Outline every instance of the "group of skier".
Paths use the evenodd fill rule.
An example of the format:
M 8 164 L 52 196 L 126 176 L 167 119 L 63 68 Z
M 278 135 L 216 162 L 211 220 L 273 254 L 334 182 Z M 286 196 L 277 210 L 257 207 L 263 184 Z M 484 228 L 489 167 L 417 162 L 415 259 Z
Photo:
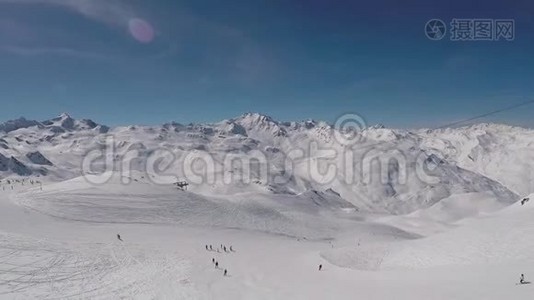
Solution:
M 221 252 L 221 248 L 225 253 L 228 253 L 235 252 L 232 246 L 228 246 L 230 247 L 228 249 L 225 245 L 221 244 L 220 246 L 221 247 L 214 250 L 213 245 L 205 245 L 205 249 L 208 251 L 215 251 L 219 253 Z
M 31 185 L 38 184 L 41 191 L 42 189 L 42 183 L 39 181 L 30 179 L 27 181 L 23 178 L 24 179 L 9 179 L 5 180 L 5 185 L 4 183 L 1 179 L 0 182 L 0 186 L 2 187 L 2 191 L 4 191 L 6 190 L 6 186 L 10 188 L 12 190 L 14 190 L 15 184 L 19 184 L 22 186 L 24 186 L 26 181 L 27 182 L 31 183 L 29 184 Z
M 215 258 L 212 258 L 212 263 L 214 264 L 215 268 L 215 269 L 219 269 L 219 263 L 216 259 L 215 261 Z M 223 276 L 227 276 L 228 272 L 227 269 L 224 269 L 224 271 Z
M 220 249 L 224 249 L 222 250 L 226 253 L 236 252 L 235 251 L 232 246 L 227 247 L 221 243 L 220 247 L 215 250 L 214 250 L 213 245 L 205 245 L 205 249 L 208 251 L 216 251 L 216 252 L 220 253 Z M 214 265 L 215 269 L 220 269 L 219 266 L 219 262 L 214 258 L 212 258 L 212 264 Z M 225 267 L 225 269 L 223 269 L 223 276 L 228 276 L 228 271 Z M 120 234 L 117 234 L 117 239 L 122 242 L 123 241 Z M 524 284 L 524 276 L 522 273 L 520 282 Z M 318 268 L 319 272 L 320 270 L 321 272 L 323 267 L 321 263 Z
M 217 253 L 221 253 L 221 250 L 225 252 L 226 253 L 231 253 L 236 251 L 233 248 L 233 246 L 226 247 L 226 245 L 222 244 L 219 247 L 215 249 L 213 246 L 214 245 L 205 245 L 206 252 L 207 251 L 216 251 Z M 212 257 L 212 262 L 214 265 L 216 269 L 220 269 L 219 266 L 219 262 L 213 258 Z M 225 276 L 229 275 L 227 269 L 223 269 L 224 275 Z

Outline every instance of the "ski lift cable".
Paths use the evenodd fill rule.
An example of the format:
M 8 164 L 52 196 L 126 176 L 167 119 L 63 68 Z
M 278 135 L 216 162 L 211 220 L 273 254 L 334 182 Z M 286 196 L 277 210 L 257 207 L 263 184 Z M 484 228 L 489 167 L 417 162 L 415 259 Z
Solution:
M 527 101 L 519 103 L 509 106 L 492 111 L 488 112 L 458 121 L 442 125 L 437 127 L 431 128 L 431 130 L 440 129 L 457 125 L 467 122 L 483 118 L 492 115 L 506 111 L 511 110 L 534 103 L 534 99 L 532 99 Z M 364 145 L 356 149 L 362 150 L 372 148 L 374 147 L 386 143 L 382 141 L 370 144 Z
M 436 129 L 441 129 L 443 128 L 455 126 L 463 123 L 475 120 L 506 111 L 514 109 L 534 103 L 534 99 L 532 99 L 527 101 L 519 103 L 509 106 L 485 113 L 475 116 L 462 120 L 450 123 L 437 127 L 433 128 Z

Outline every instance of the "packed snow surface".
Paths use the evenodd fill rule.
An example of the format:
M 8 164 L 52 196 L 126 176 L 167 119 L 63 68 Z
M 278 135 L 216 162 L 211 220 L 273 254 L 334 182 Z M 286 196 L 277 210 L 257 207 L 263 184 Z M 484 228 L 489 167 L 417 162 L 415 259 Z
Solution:
M 19 119 L 0 124 L 0 299 L 431 299 L 532 299 L 534 285 L 519 283 L 519 275 L 524 274 L 527 281 L 534 277 L 534 204 L 532 162 L 534 131 L 505 125 L 483 124 L 460 128 L 433 130 L 397 130 L 376 126 L 363 130 L 361 143 L 350 152 L 356 159 L 350 164 L 359 171 L 359 179 L 348 183 L 340 170 L 332 180 L 320 182 L 306 169 L 310 161 L 322 158 L 331 163 L 337 159 L 315 153 L 308 147 L 311 143 L 340 152 L 348 148 L 336 142 L 330 125 L 318 121 L 280 122 L 266 116 L 252 113 L 213 124 L 188 124 L 169 123 L 161 126 L 133 126 L 109 128 L 89 120 L 77 120 L 65 114 L 44 122 Z M 241 158 L 252 157 L 257 149 L 266 155 L 260 163 L 272 168 L 266 177 L 258 176 L 246 183 L 238 180 L 191 183 L 187 189 L 178 188 L 173 180 L 157 180 L 143 170 L 150 154 L 160 148 L 168 149 L 178 157 L 192 153 L 208 153 L 216 161 L 222 161 L 229 152 Z M 118 156 L 132 150 L 138 151 L 128 172 L 95 168 L 90 175 L 82 176 L 82 159 L 92 150 L 101 149 L 110 134 Z M 385 173 L 375 164 L 360 166 L 377 155 L 392 155 L 398 158 L 399 151 L 403 159 L 386 166 Z M 305 155 L 295 160 L 291 175 L 284 167 L 284 155 L 295 147 L 306 150 Z M 431 180 L 422 179 L 412 168 L 421 159 L 430 170 Z M 242 169 L 216 169 L 212 170 L 214 176 L 241 175 Z M 394 180 L 403 170 L 402 161 L 408 170 L 403 180 Z M 109 178 L 97 185 L 90 176 Z M 283 183 L 276 180 L 277 175 L 288 175 Z M 375 176 L 386 180 L 366 180 Z

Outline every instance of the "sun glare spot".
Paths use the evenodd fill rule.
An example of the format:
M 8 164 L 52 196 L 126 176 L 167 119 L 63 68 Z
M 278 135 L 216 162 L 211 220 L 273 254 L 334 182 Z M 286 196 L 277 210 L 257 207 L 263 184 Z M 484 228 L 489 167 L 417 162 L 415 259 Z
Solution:
M 142 19 L 136 18 L 131 18 L 128 23 L 128 27 L 129 31 L 133 38 L 142 43 L 148 43 L 152 42 L 155 36 L 154 30 L 152 26 L 146 21 Z

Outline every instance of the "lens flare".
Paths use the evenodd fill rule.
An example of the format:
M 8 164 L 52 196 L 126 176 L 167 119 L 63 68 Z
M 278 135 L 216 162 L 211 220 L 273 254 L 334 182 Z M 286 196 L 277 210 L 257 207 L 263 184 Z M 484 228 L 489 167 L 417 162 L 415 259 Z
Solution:
M 131 35 L 138 41 L 142 43 L 150 43 L 154 39 L 155 35 L 153 27 L 146 21 L 138 18 L 134 18 L 129 20 L 128 24 L 128 28 Z

